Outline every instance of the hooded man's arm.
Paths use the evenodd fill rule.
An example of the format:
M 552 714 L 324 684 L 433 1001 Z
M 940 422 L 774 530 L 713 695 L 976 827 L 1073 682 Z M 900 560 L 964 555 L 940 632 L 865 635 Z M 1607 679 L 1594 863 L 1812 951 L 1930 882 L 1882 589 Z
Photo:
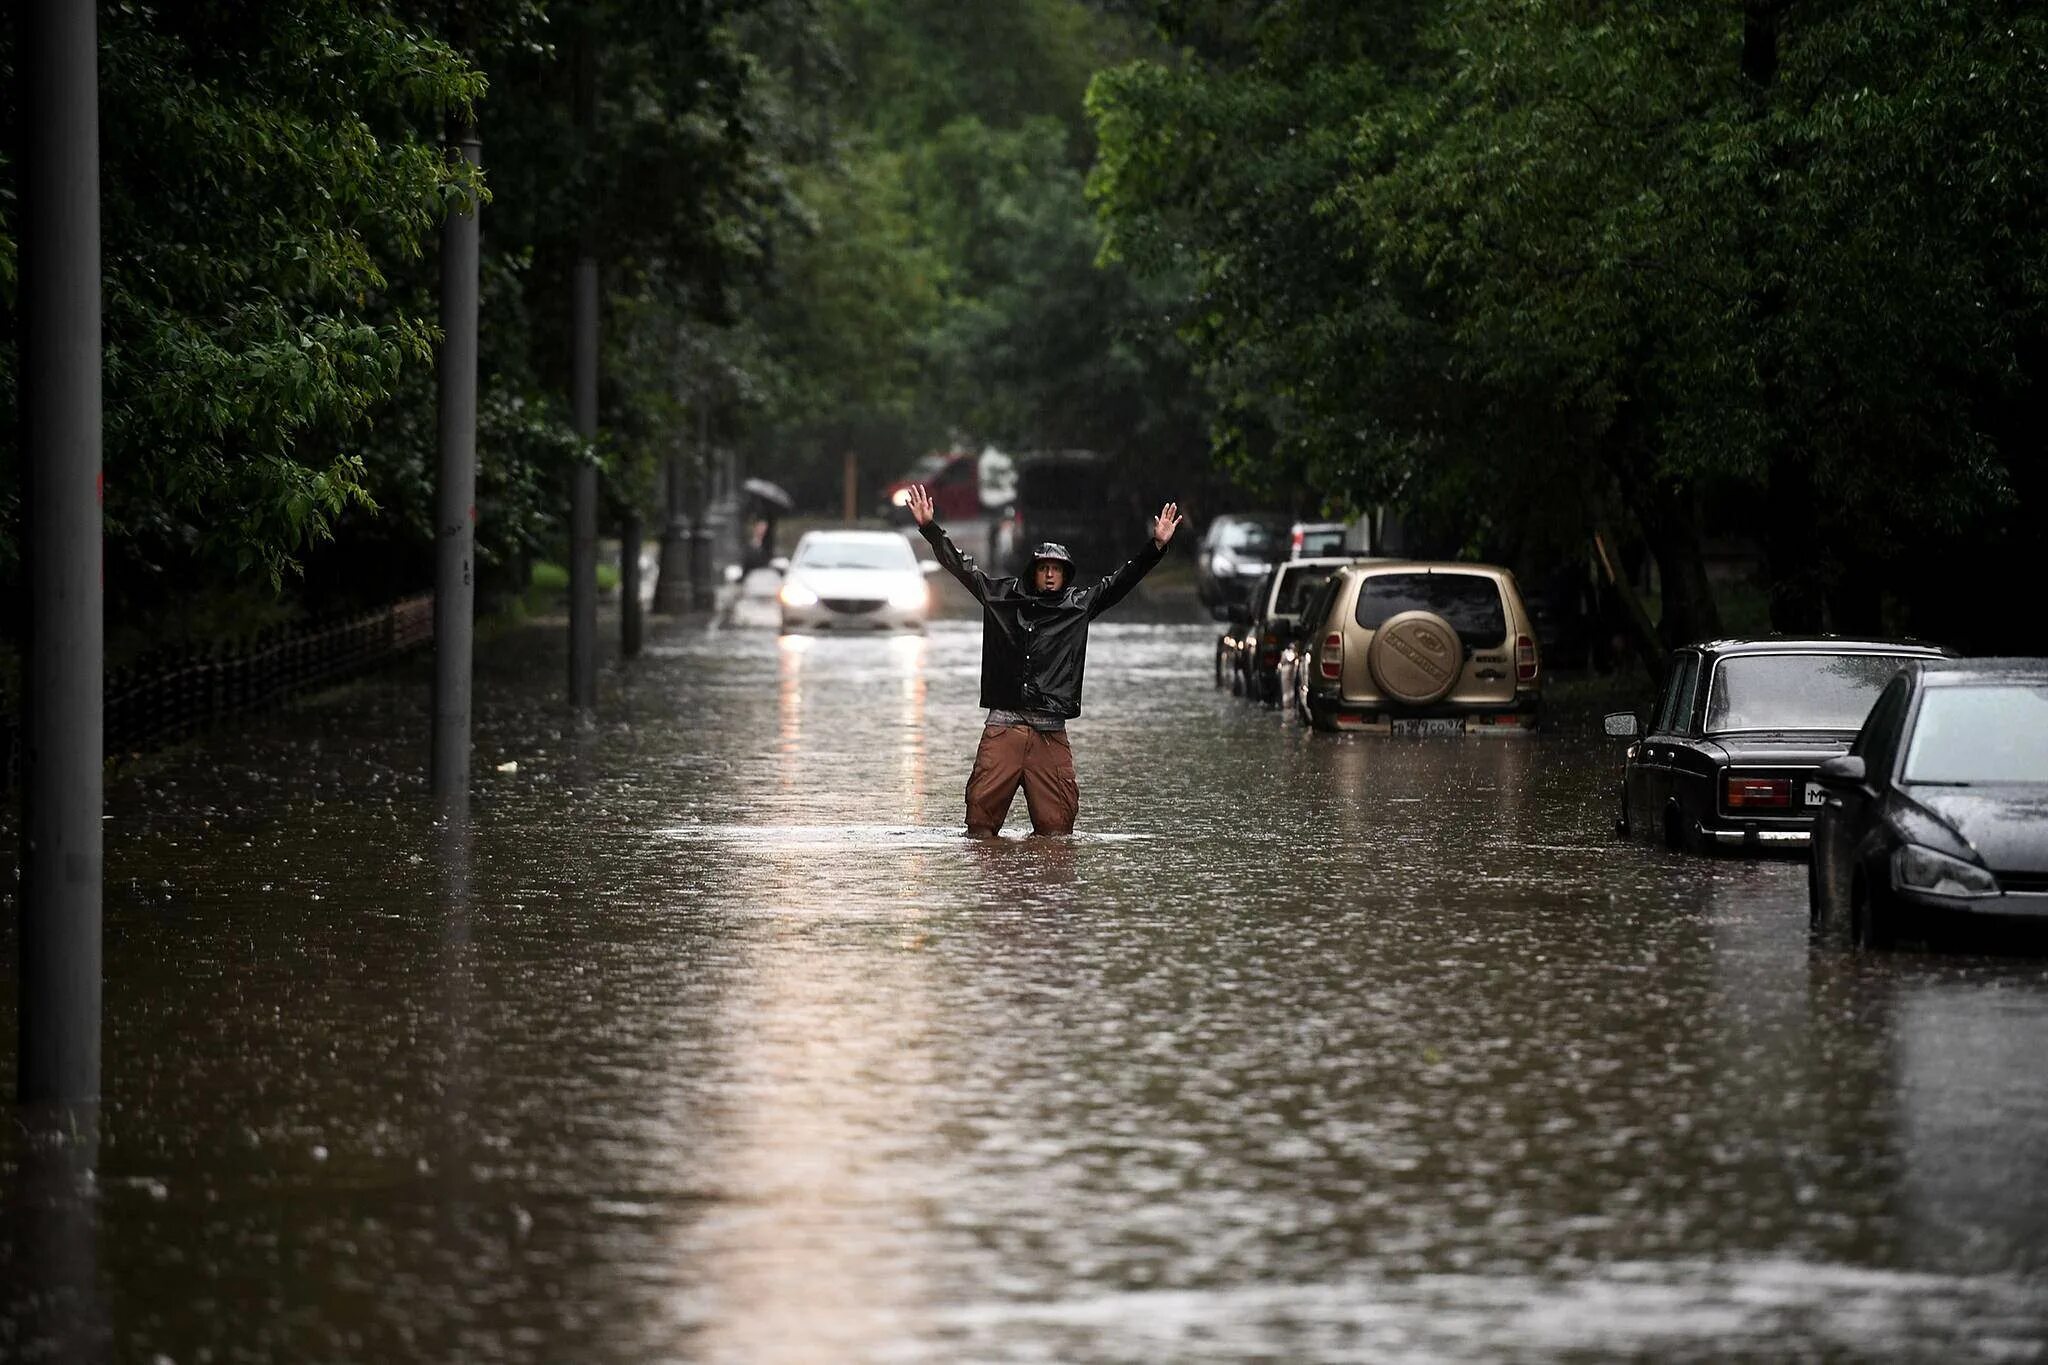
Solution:
M 1165 547 L 1149 537 L 1143 548 L 1117 569 L 1087 590 L 1088 611 L 1091 618 L 1098 616 L 1120 601 L 1163 557 Z
M 986 604 L 989 576 L 961 551 L 934 518 L 920 525 L 920 533 L 932 548 L 936 560 L 944 569 L 965 586 L 977 601 Z

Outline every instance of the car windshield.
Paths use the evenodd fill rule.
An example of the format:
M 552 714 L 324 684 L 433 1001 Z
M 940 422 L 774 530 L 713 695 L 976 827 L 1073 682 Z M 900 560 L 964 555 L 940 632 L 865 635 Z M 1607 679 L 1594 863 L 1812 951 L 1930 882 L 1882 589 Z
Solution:
M 1253 557 L 1269 555 L 1275 546 L 1277 537 L 1272 527 L 1256 523 L 1236 523 L 1224 527 L 1220 536 L 1220 547 Z
M 795 563 L 809 569 L 862 569 L 873 570 L 916 569 L 915 556 L 907 541 L 899 539 L 849 539 L 829 538 L 813 540 L 802 548 Z
M 1432 612 L 1449 622 L 1469 649 L 1500 647 L 1507 635 L 1507 619 L 1500 589 L 1493 578 L 1479 574 L 1452 572 L 1376 574 L 1367 578 L 1360 590 L 1355 616 L 1359 626 L 1375 630 L 1397 614 L 1418 610 Z
M 1798 654 L 1742 655 L 1723 659 L 1715 671 L 1705 716 L 1708 733 L 1765 730 L 1807 730 L 1858 731 L 1884 685 L 1906 660 L 1903 656 L 1869 653 L 1837 654 L 1805 653 Z
M 1276 616 L 1293 617 L 1300 615 L 1329 577 L 1333 570 L 1331 566 L 1303 566 L 1286 568 L 1274 598 L 1272 614 Z
M 1296 549 L 1299 555 L 1306 557 L 1334 554 L 1342 551 L 1344 545 L 1345 529 L 1341 526 L 1326 528 L 1306 528 L 1300 531 L 1301 540 Z
M 1961 785 L 2004 783 L 2048 784 L 2048 685 L 2001 684 L 1989 685 L 1933 686 L 1926 691 L 1912 735 L 1904 775 L 1907 783 Z

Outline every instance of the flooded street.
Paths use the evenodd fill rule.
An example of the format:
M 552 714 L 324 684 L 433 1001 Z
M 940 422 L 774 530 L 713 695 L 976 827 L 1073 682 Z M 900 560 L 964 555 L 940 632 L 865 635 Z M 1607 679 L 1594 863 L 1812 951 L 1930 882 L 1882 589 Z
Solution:
M 1036 1361 L 1222 1360 L 2048 1360 L 2048 963 L 2037 957 L 1869 955 L 1807 944 L 1804 864 L 1683 858 L 1611 836 L 1612 751 L 1582 716 L 1524 743 L 1313 736 L 1210 687 L 1213 627 L 1098 624 L 1073 742 L 1083 796 L 1078 836 L 1029 841 L 1021 796 L 999 844 L 961 838 L 961 792 L 978 733 L 979 626 L 946 620 L 921 637 L 841 640 L 658 625 L 642 660 L 606 673 L 594 730 L 564 721 L 559 633 L 533 627 L 480 654 L 477 800 L 466 840 L 423 819 L 428 695 L 419 672 L 394 675 L 120 769 L 108 787 L 105 1096 L 91 1178 L 6 1129 L 2 1357 L 58 1356 L 39 1335 L 67 1303 L 99 1303 L 119 1360 Z M 12 917 L 0 1017 L 13 1056 Z

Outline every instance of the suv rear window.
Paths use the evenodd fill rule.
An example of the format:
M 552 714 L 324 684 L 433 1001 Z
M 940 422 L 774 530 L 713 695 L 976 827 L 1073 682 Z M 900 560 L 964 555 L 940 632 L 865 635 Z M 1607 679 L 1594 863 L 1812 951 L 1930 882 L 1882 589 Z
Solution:
M 1501 645 L 1508 634 L 1507 615 L 1500 588 L 1493 578 L 1469 572 L 1384 573 L 1366 578 L 1357 597 L 1356 618 L 1358 626 L 1375 630 L 1397 614 L 1418 610 L 1433 612 L 1448 621 L 1468 648 L 1489 648 Z

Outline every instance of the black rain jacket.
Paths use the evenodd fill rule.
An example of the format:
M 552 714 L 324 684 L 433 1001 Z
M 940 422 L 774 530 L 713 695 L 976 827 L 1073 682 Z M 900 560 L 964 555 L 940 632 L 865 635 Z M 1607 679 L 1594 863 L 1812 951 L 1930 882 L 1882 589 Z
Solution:
M 938 560 L 984 607 L 984 628 L 980 705 L 989 709 L 1047 711 L 1070 719 L 1080 714 L 1088 624 L 1127 594 L 1163 556 L 1163 549 L 1148 538 L 1143 549 L 1111 574 L 1086 587 L 1069 586 L 1056 594 L 1038 594 L 1016 577 L 991 578 L 957 548 L 935 519 L 920 528 Z

